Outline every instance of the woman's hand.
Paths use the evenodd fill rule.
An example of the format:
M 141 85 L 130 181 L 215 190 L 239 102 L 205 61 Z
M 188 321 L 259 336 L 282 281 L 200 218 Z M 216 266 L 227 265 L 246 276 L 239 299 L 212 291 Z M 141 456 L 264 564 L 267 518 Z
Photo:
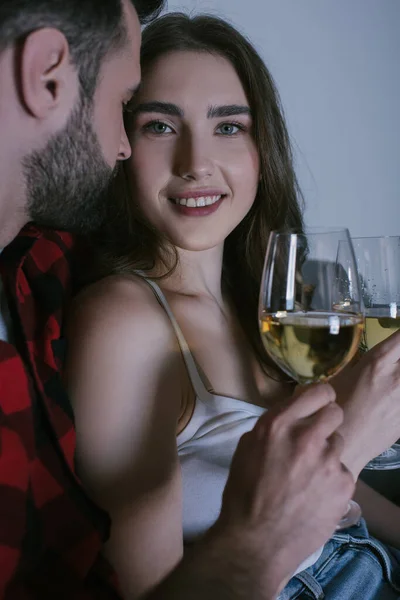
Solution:
M 356 479 L 368 461 L 375 457 L 395 442 L 400 436 L 400 331 L 396 333 L 370 350 L 357 362 L 350 365 L 331 381 L 337 393 L 337 401 L 342 407 L 344 411 L 344 420 L 340 430 L 345 442 L 342 459 L 344 463 L 351 471 Z

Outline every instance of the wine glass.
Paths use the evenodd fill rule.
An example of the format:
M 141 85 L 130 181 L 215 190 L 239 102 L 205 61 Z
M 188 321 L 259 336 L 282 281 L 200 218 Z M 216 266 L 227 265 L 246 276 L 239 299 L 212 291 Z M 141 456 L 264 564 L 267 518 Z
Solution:
M 389 237 L 353 238 L 353 245 L 356 257 L 365 310 L 365 329 L 361 344 L 361 351 L 367 351 L 385 339 L 400 328 L 400 236 Z M 387 470 L 400 468 L 400 440 L 367 464 L 365 468 L 372 470 Z
M 272 232 L 269 237 L 260 292 L 259 315 L 261 337 L 267 353 L 283 371 L 300 384 L 326 381 L 340 371 L 353 357 L 358 349 L 364 325 L 362 298 L 354 253 L 348 229 L 326 229 L 310 229 L 304 233 Z M 351 500 L 347 512 L 338 525 L 338 529 L 343 529 L 358 522 L 361 512 L 359 505 Z

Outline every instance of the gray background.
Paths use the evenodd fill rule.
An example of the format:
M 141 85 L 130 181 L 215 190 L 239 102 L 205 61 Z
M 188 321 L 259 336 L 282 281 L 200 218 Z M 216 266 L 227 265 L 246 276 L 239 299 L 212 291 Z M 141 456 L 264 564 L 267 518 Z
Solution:
M 227 18 L 251 39 L 270 69 L 280 92 L 296 156 L 296 167 L 306 201 L 306 222 L 310 225 L 347 225 L 353 235 L 400 235 L 400 0 L 169 0 L 169 10 L 183 10 L 187 12 L 210 12 Z

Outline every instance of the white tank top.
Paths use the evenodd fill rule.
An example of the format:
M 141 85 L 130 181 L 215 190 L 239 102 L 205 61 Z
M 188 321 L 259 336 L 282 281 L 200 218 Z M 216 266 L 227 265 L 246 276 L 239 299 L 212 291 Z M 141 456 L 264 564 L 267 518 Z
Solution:
M 227 479 L 232 458 L 241 436 L 252 429 L 260 415 L 264 414 L 265 408 L 240 400 L 210 393 L 205 385 L 181 330 L 160 287 L 153 281 L 143 278 L 153 290 L 157 299 L 168 315 L 178 340 L 179 344 L 195 394 L 195 404 L 192 416 L 186 427 L 177 437 L 178 452 L 182 475 L 183 497 L 183 535 L 185 543 L 191 543 L 204 534 L 213 524 L 219 516 L 223 492 Z M 303 562 L 294 573 L 298 573 L 316 562 L 322 553 L 322 547 Z

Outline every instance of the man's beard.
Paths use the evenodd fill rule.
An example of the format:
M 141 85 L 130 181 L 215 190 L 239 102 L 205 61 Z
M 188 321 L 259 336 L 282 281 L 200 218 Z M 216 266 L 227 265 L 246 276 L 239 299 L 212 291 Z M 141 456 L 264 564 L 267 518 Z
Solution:
M 40 225 L 77 233 L 88 233 L 95 230 L 101 226 L 107 215 L 107 205 L 110 200 L 108 192 L 111 181 L 118 171 L 118 163 L 113 170 L 104 159 L 98 139 L 92 127 L 92 108 L 90 103 L 80 101 L 74 109 L 64 129 L 51 138 L 44 150 L 34 152 L 25 158 L 23 164 L 26 181 L 28 215 L 30 220 Z

